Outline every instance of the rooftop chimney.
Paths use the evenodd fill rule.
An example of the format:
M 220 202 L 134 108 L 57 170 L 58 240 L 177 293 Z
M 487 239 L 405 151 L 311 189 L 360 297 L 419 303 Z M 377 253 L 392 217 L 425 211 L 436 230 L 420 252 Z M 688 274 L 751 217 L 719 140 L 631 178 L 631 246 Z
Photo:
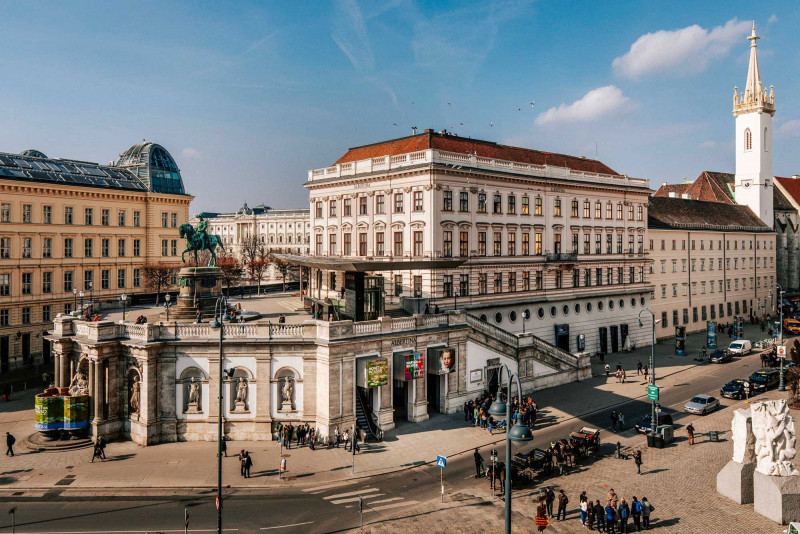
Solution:
M 434 131 L 433 129 L 429 128 L 428 128 L 424 130 L 424 133 L 428 134 L 432 134 Z
M 667 182 L 662 182 L 662 187 L 666 187 L 667 186 Z
M 416 126 L 412 126 L 412 135 L 417 135 L 417 128 Z
M 795 174 L 791 176 L 793 177 L 791 178 L 796 179 L 800 179 L 800 175 Z

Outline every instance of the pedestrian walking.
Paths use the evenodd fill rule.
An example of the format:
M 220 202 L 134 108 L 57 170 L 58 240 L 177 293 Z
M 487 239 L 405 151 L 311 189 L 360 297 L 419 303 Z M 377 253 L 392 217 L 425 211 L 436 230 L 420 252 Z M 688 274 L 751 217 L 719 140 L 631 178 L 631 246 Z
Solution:
M 637 376 L 642 374 L 643 369 L 643 365 L 641 361 L 642 360 L 637 360 L 637 364 L 636 362 L 637 368 Z
M 694 440 L 695 430 L 692 424 L 690 423 L 691 424 L 687 425 L 686 429 L 688 436 L 689 445 L 693 445 L 694 444 Z
M 610 364 L 606 363 L 604 369 L 605 369 L 606 377 L 608 377 L 611 369 Z
M 631 505 L 631 516 L 633 520 L 634 526 L 637 532 L 641 530 L 641 519 L 643 508 L 641 502 L 637 500 L 636 496 L 633 495 Z
M 94 462 L 95 458 L 101 458 L 101 450 L 99 442 L 99 440 L 96 440 L 93 446 L 93 454 L 90 463 Z
M 618 412 L 617 413 L 617 417 L 619 426 L 619 430 L 623 432 L 625 424 L 624 414 L 620 411 Z
M 221 440 L 220 445 L 221 451 L 225 458 L 226 456 L 227 458 L 227 443 L 226 445 L 227 437 L 223 435 L 223 439 Z
M 335 448 L 339 448 L 341 436 L 337 425 L 334 429 L 334 434 Z
M 546 498 L 547 512 L 548 517 L 552 517 L 553 513 L 553 508 L 555 499 L 555 495 L 552 488 L 548 487 L 545 494 Z
M 624 385 L 626 378 L 626 373 L 624 369 L 622 369 L 621 372 L 621 381 Z
M 106 456 L 104 451 L 106 447 L 106 443 L 105 439 L 101 436 L 100 436 L 97 441 L 98 441 L 98 445 L 100 449 L 100 455 L 103 460 L 105 460 Z
M 610 417 L 611 421 L 611 425 L 612 431 L 616 432 L 616 431 L 618 420 L 617 414 L 615 410 L 612 410 Z
M 558 499 L 557 520 L 561 521 L 566 519 L 566 508 L 569 500 L 565 493 L 563 489 L 561 489 L 559 494 Z
M 238 456 L 240 463 L 240 474 L 243 478 L 245 475 L 245 451 L 246 450 L 242 449 L 239 454 Z
M 475 448 L 474 455 L 474 460 L 475 464 L 476 472 L 475 478 L 481 478 L 482 468 L 484 461 L 482 457 L 479 452 L 479 448 Z
M 604 532 L 606 523 L 605 518 L 606 515 L 604 507 L 601 505 L 599 500 L 596 500 L 593 507 L 597 529 L 600 532 Z
M 13 457 L 15 455 L 13 450 L 13 446 L 15 443 L 15 438 L 10 432 L 6 432 L 6 438 L 7 448 L 6 455 L 9 456 Z
M 612 505 L 610 500 L 605 508 L 606 516 L 606 530 L 605 530 L 607 534 L 615 534 L 616 530 L 615 528 L 616 524 L 616 510 Z
M 587 521 L 588 517 L 588 504 L 586 500 L 581 500 L 580 503 L 580 518 L 582 525 L 586 526 Z
M 253 465 L 253 462 L 249 452 L 245 452 L 244 464 L 243 468 L 244 472 L 243 476 L 246 478 L 250 478 L 250 470 Z
M 628 504 L 623 497 L 617 510 L 619 518 L 619 530 L 620 534 L 627 534 L 628 530 L 628 523 L 630 516 L 630 508 Z
M 637 470 L 637 474 L 641 475 L 641 467 L 643 462 L 642 459 L 642 452 L 641 450 L 637 450 L 634 454 L 634 460 Z
M 650 515 L 654 508 L 651 504 L 646 497 L 642 497 L 641 503 L 642 507 L 642 524 L 645 529 L 648 529 L 650 525 Z
M 645 365 L 643 369 L 644 379 L 645 377 L 645 382 L 647 381 L 649 370 L 649 366 L 647 365 Z

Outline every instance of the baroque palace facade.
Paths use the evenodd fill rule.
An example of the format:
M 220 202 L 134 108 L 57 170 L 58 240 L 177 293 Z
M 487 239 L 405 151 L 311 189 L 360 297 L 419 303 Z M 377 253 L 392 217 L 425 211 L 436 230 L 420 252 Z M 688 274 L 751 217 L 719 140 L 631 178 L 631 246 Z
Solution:
M 36 150 L 27 150 L 20 154 L 0 153 L 0 373 L 40 360 L 50 361 L 50 344 L 45 336 L 57 314 L 70 312 L 93 301 L 117 299 L 123 294 L 134 295 L 145 291 L 142 270 L 145 263 L 157 261 L 179 262 L 177 227 L 188 220 L 189 204 L 193 197 L 186 194 L 178 167 L 166 149 L 154 143 L 141 143 L 129 148 L 111 165 L 48 157 Z
M 620 174 L 598 161 L 504 145 L 427 130 L 419 134 L 350 149 L 330 167 L 310 171 L 305 185 L 310 192 L 311 255 L 335 262 L 356 258 L 377 262 L 391 262 L 395 270 L 382 270 L 388 301 L 408 303 L 415 298 L 442 309 L 459 308 L 487 323 L 513 333 L 529 332 L 569 352 L 617 352 L 628 343 L 647 344 L 650 338 L 648 330 L 638 327 L 638 313 L 650 305 L 649 261 L 645 247 L 649 181 Z M 336 298 L 342 290 L 343 271 L 311 267 L 310 294 L 317 299 Z M 464 260 L 460 267 L 431 269 L 413 267 L 423 261 L 449 258 Z

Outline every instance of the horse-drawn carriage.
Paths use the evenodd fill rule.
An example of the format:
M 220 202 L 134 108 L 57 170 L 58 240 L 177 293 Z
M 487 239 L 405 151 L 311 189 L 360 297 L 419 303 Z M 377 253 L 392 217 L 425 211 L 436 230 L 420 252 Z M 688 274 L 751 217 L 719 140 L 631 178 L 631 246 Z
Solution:
M 515 468 L 518 477 L 533 481 L 536 476 L 547 477 L 553 474 L 563 474 L 565 468 L 575 466 L 584 458 L 599 451 L 599 429 L 584 427 L 579 430 L 571 433 L 568 439 L 561 439 L 554 443 L 546 450 L 535 448 L 528 454 L 516 453 L 512 460 L 512 468 Z

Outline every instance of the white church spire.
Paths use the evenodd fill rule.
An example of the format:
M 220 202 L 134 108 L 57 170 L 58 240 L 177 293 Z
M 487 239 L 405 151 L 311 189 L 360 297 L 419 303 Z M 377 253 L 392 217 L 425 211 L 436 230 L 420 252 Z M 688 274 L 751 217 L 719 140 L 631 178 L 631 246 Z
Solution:
M 747 38 L 750 42 L 750 56 L 748 70 L 747 80 L 742 93 L 738 95 L 736 87 L 735 89 L 733 114 L 737 117 L 740 113 L 752 111 L 766 112 L 774 115 L 774 94 L 770 85 L 770 91 L 766 91 L 762 85 L 757 55 L 757 41 L 761 37 L 756 34 L 755 26 L 755 22 L 753 22 L 751 33 Z

